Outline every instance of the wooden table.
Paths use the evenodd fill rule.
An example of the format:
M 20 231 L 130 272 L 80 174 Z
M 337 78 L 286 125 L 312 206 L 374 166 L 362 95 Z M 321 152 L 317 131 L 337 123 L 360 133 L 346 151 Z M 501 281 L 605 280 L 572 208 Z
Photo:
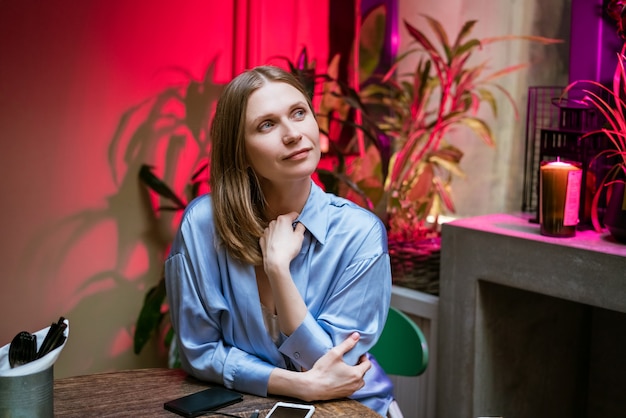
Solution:
M 58 379 L 54 380 L 54 409 L 55 417 L 119 417 L 123 416 L 142 417 L 163 417 L 172 418 L 179 416 L 163 409 L 163 402 L 197 392 L 211 385 L 188 376 L 182 370 L 168 369 L 139 369 L 116 372 L 95 374 Z M 316 406 L 314 417 L 381 417 L 373 411 L 355 400 L 343 399 L 334 401 L 312 403 Z M 219 409 L 223 412 L 244 418 L 248 418 L 257 408 L 261 412 L 259 417 L 265 417 L 275 402 L 280 400 L 295 401 L 283 398 L 271 397 L 266 398 L 245 394 L 242 402 Z

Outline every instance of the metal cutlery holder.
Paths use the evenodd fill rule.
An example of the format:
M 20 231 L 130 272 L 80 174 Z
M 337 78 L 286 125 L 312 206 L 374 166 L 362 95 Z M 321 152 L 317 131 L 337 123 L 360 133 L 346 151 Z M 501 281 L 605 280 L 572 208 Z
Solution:
M 33 374 L 21 376 L 0 377 L 0 418 L 53 418 L 54 414 L 53 395 L 53 365 L 47 369 Z

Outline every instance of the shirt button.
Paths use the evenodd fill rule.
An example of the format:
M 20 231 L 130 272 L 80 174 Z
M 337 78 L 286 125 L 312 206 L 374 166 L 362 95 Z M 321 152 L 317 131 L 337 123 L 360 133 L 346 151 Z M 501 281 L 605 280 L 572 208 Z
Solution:
M 294 354 L 294 358 L 297 359 L 301 358 L 300 357 L 300 353 L 299 352 L 295 352 Z

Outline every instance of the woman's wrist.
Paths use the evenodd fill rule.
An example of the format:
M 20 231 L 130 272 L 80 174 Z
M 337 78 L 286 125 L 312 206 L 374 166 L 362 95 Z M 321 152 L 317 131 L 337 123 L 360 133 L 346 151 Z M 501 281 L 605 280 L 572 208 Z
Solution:
M 290 262 L 279 262 L 265 261 L 264 268 L 265 272 L 270 280 L 284 276 L 290 276 L 290 272 L 289 268 Z
M 279 368 L 275 368 L 270 375 L 268 386 L 268 392 L 274 395 L 287 396 L 299 399 L 305 401 L 312 401 L 317 399 L 317 395 L 311 390 L 315 387 L 310 380 L 311 373 L 307 372 L 299 372 L 287 370 Z

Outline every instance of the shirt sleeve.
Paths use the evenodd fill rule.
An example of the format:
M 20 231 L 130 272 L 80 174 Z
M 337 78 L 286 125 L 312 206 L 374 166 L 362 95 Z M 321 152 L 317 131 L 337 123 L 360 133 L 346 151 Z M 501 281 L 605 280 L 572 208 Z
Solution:
M 246 392 L 261 396 L 267 396 L 267 384 L 274 366 L 233 346 L 226 345 L 223 340 L 219 316 L 227 314 L 219 309 L 213 308 L 207 310 L 195 289 L 195 281 L 193 272 L 183 253 L 171 255 L 166 262 L 167 293 L 169 302 L 172 325 L 176 332 L 177 342 L 183 369 L 198 379 L 219 383 L 229 388 Z
M 269 377 L 275 366 L 268 361 L 241 348 L 234 333 L 246 326 L 234 313 L 233 301 L 225 293 L 226 283 L 221 271 L 225 266 L 220 266 L 218 250 L 214 242 L 211 205 L 193 202 L 188 208 L 182 221 L 165 264 L 165 276 L 167 295 L 172 325 L 174 329 L 182 367 L 186 372 L 199 379 L 222 384 L 229 388 L 266 397 Z

